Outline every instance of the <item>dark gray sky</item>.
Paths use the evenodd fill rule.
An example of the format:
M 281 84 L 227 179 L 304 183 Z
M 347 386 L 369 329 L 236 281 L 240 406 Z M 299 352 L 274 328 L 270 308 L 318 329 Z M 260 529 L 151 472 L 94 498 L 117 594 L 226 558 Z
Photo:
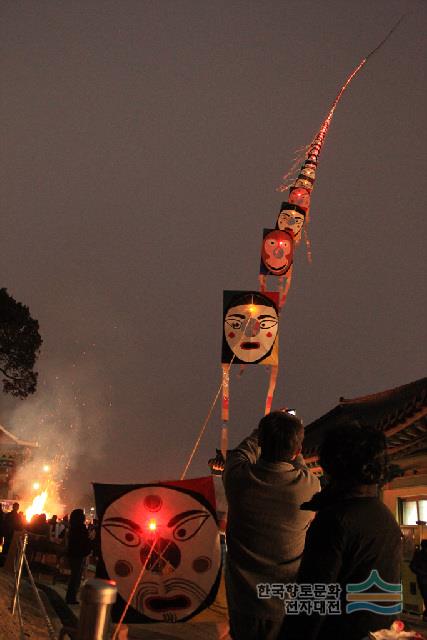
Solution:
M 262 228 L 273 226 L 282 197 L 275 189 L 292 162 L 295 150 L 311 141 L 346 76 L 381 40 L 403 12 L 412 12 L 351 85 L 338 107 L 321 156 L 311 208 L 312 265 L 308 265 L 303 244 L 297 252 L 292 289 L 280 323 L 280 372 L 274 406 L 293 406 L 307 423 L 335 405 L 339 396 L 353 397 L 409 382 L 425 375 L 426 89 L 426 43 L 427 3 L 415 0 L 297 0 L 146 0 L 3 2 L 0 15 L 2 182 L 0 253 L 1 283 L 39 319 L 43 340 L 38 394 L 23 402 L 1 397 L 0 422 L 17 433 L 43 441 L 51 452 L 62 448 L 71 451 L 68 496 L 79 496 L 94 481 L 135 482 L 179 477 L 219 384 L 223 289 L 256 289 Z M 247 367 L 244 377 L 231 379 L 230 444 L 235 444 L 259 421 L 269 380 L 263 367 Z M 204 475 L 219 438 L 220 418 L 217 406 L 189 474 Z

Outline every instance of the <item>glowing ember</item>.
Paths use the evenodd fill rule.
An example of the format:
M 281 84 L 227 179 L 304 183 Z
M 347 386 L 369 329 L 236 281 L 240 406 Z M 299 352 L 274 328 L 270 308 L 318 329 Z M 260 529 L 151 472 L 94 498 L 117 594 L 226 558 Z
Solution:
M 40 514 L 44 512 L 44 508 L 48 495 L 47 489 L 40 494 L 35 497 L 30 507 L 26 510 L 25 515 L 27 522 L 30 522 L 32 518 L 35 514 Z

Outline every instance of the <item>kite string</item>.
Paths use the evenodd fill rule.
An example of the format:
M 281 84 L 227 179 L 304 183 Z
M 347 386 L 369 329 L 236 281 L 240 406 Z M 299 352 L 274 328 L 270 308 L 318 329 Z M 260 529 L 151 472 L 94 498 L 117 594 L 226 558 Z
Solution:
M 366 56 L 366 60 L 367 59 L 376 53 L 383 45 L 397 28 L 404 18 L 408 15 L 409 11 L 401 15 L 399 19 L 390 30 L 383 40 Z
M 222 376 L 221 383 L 212 402 L 207 415 L 204 422 L 201 427 L 200 431 L 183 472 L 179 480 L 184 480 L 189 467 L 196 452 L 207 426 L 213 411 L 215 407 L 222 389 L 224 385 L 224 376 Z M 230 361 L 228 371 L 231 371 L 231 366 L 236 358 L 236 354 L 234 354 Z M 243 334 L 245 332 L 248 326 L 250 321 L 250 317 L 249 317 L 243 330 Z M 222 436 L 223 439 L 223 433 Z
M 145 572 L 146 568 L 154 550 L 156 542 L 156 536 L 155 536 L 152 543 L 149 553 L 146 558 L 134 585 L 124 608 L 112 637 L 112 640 L 117 640 L 119 632 L 122 626 L 123 622 L 132 600 L 140 583 Z
M 379 44 L 364 58 L 361 61 L 351 73 L 344 83 L 334 101 L 328 114 L 319 131 L 313 140 L 313 142 L 320 137 L 322 143 L 326 134 L 335 110 L 343 94 L 349 85 L 371 56 L 372 56 L 382 47 L 406 16 L 408 14 L 404 13 L 398 20 Z
M 314 155 L 318 156 L 325 138 L 335 110 L 343 94 L 349 85 L 366 63 L 370 57 L 371 57 L 382 47 L 392 34 L 398 27 L 407 14 L 405 12 L 398 20 L 379 44 L 364 58 L 361 61 L 350 74 L 341 88 L 332 104 L 328 114 L 317 133 L 308 147 L 311 148 L 316 141 L 320 145 L 318 150 Z M 283 184 L 284 180 L 291 176 L 295 170 L 295 161 L 289 172 L 282 177 L 282 184 L 275 190 L 281 192 L 282 192 L 288 189 L 288 185 Z
M 214 398 L 213 402 L 212 402 L 205 420 L 200 431 L 183 472 L 179 480 L 184 480 L 189 467 L 196 452 L 202 437 L 205 431 L 220 394 L 223 386 L 222 380 L 221 383 Z

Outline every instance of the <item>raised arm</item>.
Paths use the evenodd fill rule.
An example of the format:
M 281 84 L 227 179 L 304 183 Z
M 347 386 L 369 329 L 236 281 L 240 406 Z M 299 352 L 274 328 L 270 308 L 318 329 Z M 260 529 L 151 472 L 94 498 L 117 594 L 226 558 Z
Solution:
M 258 443 L 258 429 L 256 429 L 248 436 L 235 448 L 228 452 L 225 464 L 223 477 L 225 486 L 226 486 L 228 479 L 237 473 L 244 465 L 253 464 L 259 459 L 260 449 Z

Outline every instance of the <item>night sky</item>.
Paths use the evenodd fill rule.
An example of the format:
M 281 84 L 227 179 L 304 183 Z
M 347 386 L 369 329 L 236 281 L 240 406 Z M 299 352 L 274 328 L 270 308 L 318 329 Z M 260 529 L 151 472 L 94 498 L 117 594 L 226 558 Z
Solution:
M 39 389 L 26 401 L 0 396 L 0 423 L 18 435 L 40 441 L 49 455 L 66 451 L 70 466 L 64 488 L 71 505 L 90 490 L 89 482 L 141 482 L 179 478 L 221 381 L 222 289 L 256 290 L 263 227 L 273 227 L 283 196 L 275 190 L 299 148 L 309 143 L 350 71 L 380 42 L 403 12 L 410 14 L 349 87 L 336 112 L 321 155 L 311 207 L 312 265 L 308 264 L 303 242 L 297 249 L 293 282 L 280 326 L 280 372 L 273 407 L 293 406 L 306 424 L 334 406 L 341 395 L 350 398 L 404 384 L 425 375 L 426 102 L 427 2 L 395 0 L 185 0 L 68 0 L 18 2 L 5 0 L 0 9 L 1 137 L 1 186 L 0 283 L 38 319 L 44 343 L 38 363 Z M 264 367 L 248 367 L 240 379 L 233 373 L 230 391 L 230 445 L 236 444 L 255 426 L 262 414 L 269 379 Z M 207 461 L 219 444 L 220 408 L 218 403 L 188 475 L 207 475 Z

